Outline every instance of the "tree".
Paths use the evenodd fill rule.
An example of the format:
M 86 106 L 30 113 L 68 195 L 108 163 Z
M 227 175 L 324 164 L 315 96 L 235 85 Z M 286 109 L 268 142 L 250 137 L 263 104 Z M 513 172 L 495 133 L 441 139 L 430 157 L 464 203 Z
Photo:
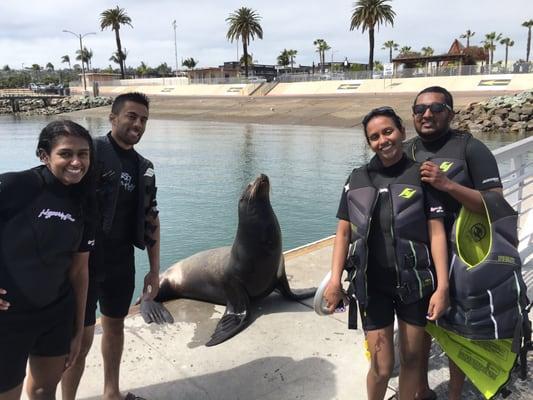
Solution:
M 331 49 L 331 48 L 324 39 L 316 39 L 313 43 L 317 48 L 317 50 L 316 50 L 319 54 L 320 63 L 321 67 L 321 71 L 323 74 L 324 70 L 325 58 L 325 53 L 326 51 Z
M 489 52 L 490 55 L 489 60 L 489 74 L 490 72 L 493 61 L 494 51 L 496 49 L 496 45 L 493 43 L 498 41 L 501 39 L 502 35 L 501 33 L 497 34 L 496 32 L 490 32 L 492 33 L 485 34 L 485 39 L 484 43 L 486 48 Z
M 85 47 L 84 46 L 83 50 L 78 50 L 76 51 L 77 57 L 76 55 L 76 60 L 80 61 L 86 65 L 88 71 L 90 68 L 90 61 L 93 56 L 93 52 Z
M 531 33 L 533 25 L 533 19 L 529 19 L 531 20 L 525 21 L 523 22 L 521 26 L 528 28 L 527 48 L 526 49 L 526 63 L 530 62 L 529 61 L 531 45 Z
M 234 40 L 241 40 L 243 48 L 243 53 L 245 69 L 245 76 L 248 77 L 248 47 L 250 40 L 254 40 L 256 36 L 261 40 L 263 37 L 263 31 L 260 22 L 261 18 L 256 11 L 246 7 L 242 7 L 230 14 L 226 21 L 230 25 L 226 37 L 232 44 Z
M 161 63 L 158 67 L 157 65 L 156 70 L 155 68 L 157 74 L 162 77 L 169 76 L 173 76 L 172 69 L 172 68 L 168 66 L 166 62 L 165 63 Z
M 142 77 L 147 74 L 148 70 L 149 72 L 149 67 L 142 61 L 139 67 L 137 67 L 137 71 L 141 77 Z
M 399 55 L 405 57 L 407 54 L 412 53 L 412 48 L 409 46 L 403 46 L 399 51 Z
M 5 64 L 7 65 L 5 65 L 2 67 L 2 71 L 8 72 L 11 71 L 11 67 L 10 69 L 9 65 Z
M 121 65 L 121 62 L 125 61 L 127 57 L 128 53 L 128 51 L 124 48 L 120 58 L 119 55 L 118 50 L 113 53 L 109 59 L 109 61 L 111 61 L 117 64 Z
M 54 65 L 50 62 L 49 61 L 46 65 L 46 67 L 45 67 L 47 71 L 54 71 Z
M 392 40 L 389 40 L 384 43 L 382 49 L 389 49 L 389 63 L 392 63 L 392 54 L 393 50 L 397 51 L 400 45 Z
M 290 58 L 287 49 L 284 49 L 277 58 L 277 61 L 278 65 L 285 67 L 287 67 L 290 63 Z
M 469 29 L 467 29 L 465 33 L 460 35 L 460 38 L 466 38 L 467 42 L 466 48 L 469 48 L 470 46 L 470 41 L 469 43 L 470 38 L 474 36 L 475 34 L 475 32 L 473 32 Z
M 41 66 L 38 64 L 32 64 L 31 69 L 35 71 L 39 71 L 41 70 Z
M 294 64 L 294 58 L 295 58 L 297 54 L 297 50 L 291 49 L 287 50 L 290 61 L 291 69 L 292 71 Z
M 61 63 L 68 63 L 69 69 L 71 69 L 71 64 L 69 55 L 65 55 L 61 57 Z
M 198 63 L 199 62 L 192 57 L 191 57 L 186 59 L 182 62 L 182 66 L 184 66 L 191 70 L 193 70 Z
M 247 61 L 248 65 L 249 66 L 253 66 L 253 59 L 252 55 L 249 54 L 245 56 L 244 54 L 243 54 L 240 59 L 239 62 L 241 66 L 245 65 Z
M 513 46 L 514 45 L 514 41 L 507 37 L 501 40 L 500 39 L 500 44 L 506 45 L 505 46 L 505 71 L 507 71 L 508 55 L 508 48 Z
M 421 50 L 423 56 L 426 57 L 432 56 L 434 53 L 434 49 L 428 46 L 429 47 L 423 47 Z
M 359 29 L 360 27 L 363 34 L 368 28 L 369 38 L 369 58 L 368 67 L 369 69 L 373 67 L 374 55 L 374 32 L 376 25 L 378 29 L 381 24 L 385 25 L 388 21 L 393 27 L 394 18 L 396 15 L 391 6 L 385 3 L 389 2 L 391 0 L 359 0 L 353 5 L 355 6 L 351 18 L 350 30 Z
M 384 68 L 383 64 L 379 61 L 375 61 L 374 63 L 374 67 L 373 70 L 376 71 L 382 72 L 384 69 Z
M 124 63 L 126 56 L 122 50 L 120 36 L 119 32 L 121 25 L 128 25 L 133 28 L 131 23 L 131 19 L 126 13 L 124 9 L 119 8 L 117 5 L 116 8 L 108 9 L 102 12 L 100 16 L 100 23 L 101 31 L 109 27 L 114 31 L 115 31 L 115 35 L 117 50 L 115 54 L 121 71 L 121 78 L 124 79 L 125 78 L 124 69 L 125 68 Z

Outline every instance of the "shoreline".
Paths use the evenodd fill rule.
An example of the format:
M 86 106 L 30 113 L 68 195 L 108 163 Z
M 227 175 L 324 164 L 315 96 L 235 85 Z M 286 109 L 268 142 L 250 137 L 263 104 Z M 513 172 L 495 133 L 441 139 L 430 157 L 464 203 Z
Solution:
M 360 125 L 362 119 L 371 109 L 385 105 L 393 107 L 403 120 L 409 131 L 412 127 L 411 105 L 417 93 L 369 94 L 294 96 L 204 97 L 195 96 L 185 97 L 161 96 L 151 96 L 150 119 L 159 119 L 193 121 L 206 121 L 236 123 L 249 123 L 271 125 L 290 125 L 319 126 L 339 128 L 350 128 Z M 483 101 L 495 96 L 516 94 L 516 91 L 481 91 L 476 92 L 453 92 L 455 110 L 465 109 L 471 103 Z M 110 106 L 75 111 L 59 115 L 75 117 L 94 117 L 107 118 L 110 112 Z

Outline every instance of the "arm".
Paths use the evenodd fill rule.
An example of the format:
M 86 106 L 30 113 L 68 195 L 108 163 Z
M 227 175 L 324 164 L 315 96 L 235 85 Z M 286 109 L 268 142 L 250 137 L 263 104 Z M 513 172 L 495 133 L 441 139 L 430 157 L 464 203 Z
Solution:
M 449 305 L 449 300 L 448 291 L 449 285 L 448 266 L 447 245 L 445 229 L 442 218 L 428 219 L 428 229 L 431 253 L 437 276 L 437 286 L 436 290 L 431 297 L 428 309 L 428 319 L 433 321 L 436 320 L 445 312 Z
M 330 281 L 324 293 L 324 297 L 326 301 L 329 309 L 332 313 L 343 297 L 342 286 L 341 280 L 345 262 L 348 253 L 351 230 L 349 221 L 340 219 L 338 223 L 334 241 Z
M 74 253 L 72 265 L 69 271 L 69 279 L 73 289 L 75 298 L 75 315 L 73 336 L 71 340 L 70 350 L 66 362 L 65 367 L 68 368 L 74 364 L 81 348 L 81 342 L 83 334 L 88 284 L 88 266 L 89 252 Z
M 466 187 L 449 179 L 440 169 L 436 164 L 430 161 L 425 161 L 420 168 L 421 176 L 421 181 L 428 183 L 439 190 L 447 193 L 468 209 L 474 212 L 480 213 L 484 212 L 484 207 L 480 191 Z M 495 191 L 503 195 L 502 188 L 492 188 L 487 190 Z
M 8 309 L 10 305 L 10 303 L 0 298 L 0 311 L 4 311 Z M 8 293 L 7 292 L 5 289 L 1 288 L 0 289 L 0 295 L 4 295 Z
M 150 223 L 155 227 L 154 231 L 149 234 L 150 238 L 156 242 L 151 245 L 147 246 L 147 250 L 150 268 L 150 271 L 146 275 L 144 279 L 144 284 L 143 293 L 145 293 L 149 299 L 154 299 L 157 295 L 159 288 L 160 253 L 160 224 L 159 217 L 157 216 L 150 218 Z M 150 284 L 151 290 L 148 289 Z

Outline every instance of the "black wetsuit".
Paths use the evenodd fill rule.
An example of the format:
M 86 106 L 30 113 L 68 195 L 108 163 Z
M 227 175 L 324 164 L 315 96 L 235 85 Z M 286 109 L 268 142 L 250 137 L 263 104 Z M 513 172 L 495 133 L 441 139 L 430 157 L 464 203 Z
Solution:
M 0 287 L 6 290 L 8 294 L 0 296 L 11 304 L 9 309 L 0 313 L 0 393 L 20 384 L 24 378 L 26 363 L 29 354 L 43 356 L 58 356 L 68 353 L 73 324 L 75 300 L 68 275 L 74 253 L 90 251 L 94 245 L 93 232 L 85 222 L 87 216 L 82 206 L 82 196 L 79 185 L 64 186 L 46 167 L 42 166 L 26 171 L 0 174 Z
M 397 281 L 395 266 L 394 244 L 391 229 L 393 216 L 390 206 L 389 192 L 381 192 L 373 212 L 370 230 L 367 241 L 368 251 L 367 285 L 368 291 L 368 305 L 361 310 L 363 326 L 365 330 L 381 329 L 393 323 L 395 310 L 399 318 L 411 324 L 421 326 L 425 326 L 429 297 L 410 304 L 403 304 L 396 295 Z M 385 188 L 402 176 L 407 169 L 414 163 L 405 156 L 397 163 L 388 167 L 383 166 L 378 157 L 374 156 L 368 165 L 368 174 L 375 188 Z M 424 203 L 427 218 L 444 218 L 445 212 L 441 199 L 437 192 L 427 185 L 422 184 L 424 191 Z M 346 187 L 342 194 L 337 214 L 337 218 L 350 221 L 348 209 Z
M 133 148 L 127 150 L 120 147 L 110 134 L 95 140 L 97 171 L 98 176 L 97 193 L 99 205 L 99 226 L 97 230 L 97 246 L 90 259 L 90 277 L 85 322 L 85 326 L 95 325 L 97 303 L 99 303 L 101 313 L 107 317 L 118 318 L 125 317 L 130 307 L 135 286 L 134 246 L 145 248 L 145 220 L 149 214 L 157 211 L 155 180 L 152 164 L 137 153 Z

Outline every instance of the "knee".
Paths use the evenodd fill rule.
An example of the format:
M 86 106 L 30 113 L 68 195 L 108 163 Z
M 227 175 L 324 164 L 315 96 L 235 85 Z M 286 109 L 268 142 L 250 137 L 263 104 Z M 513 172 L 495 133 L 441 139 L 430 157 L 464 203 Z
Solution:
M 33 385 L 29 384 L 27 388 L 27 392 L 29 399 L 34 400 L 42 400 L 55 399 L 55 395 L 58 381 L 54 384 L 46 385 L 47 384 L 39 385 Z
M 411 369 L 418 368 L 421 364 L 422 358 L 419 352 L 407 351 L 405 352 L 400 352 L 400 364 L 401 368 L 407 369 Z
M 389 380 L 392 374 L 394 366 L 394 359 L 378 362 L 372 362 L 369 372 L 377 382 L 385 382 Z
M 124 335 L 124 319 L 116 318 L 111 318 L 103 317 L 102 322 L 103 334 L 106 336 L 120 337 Z

